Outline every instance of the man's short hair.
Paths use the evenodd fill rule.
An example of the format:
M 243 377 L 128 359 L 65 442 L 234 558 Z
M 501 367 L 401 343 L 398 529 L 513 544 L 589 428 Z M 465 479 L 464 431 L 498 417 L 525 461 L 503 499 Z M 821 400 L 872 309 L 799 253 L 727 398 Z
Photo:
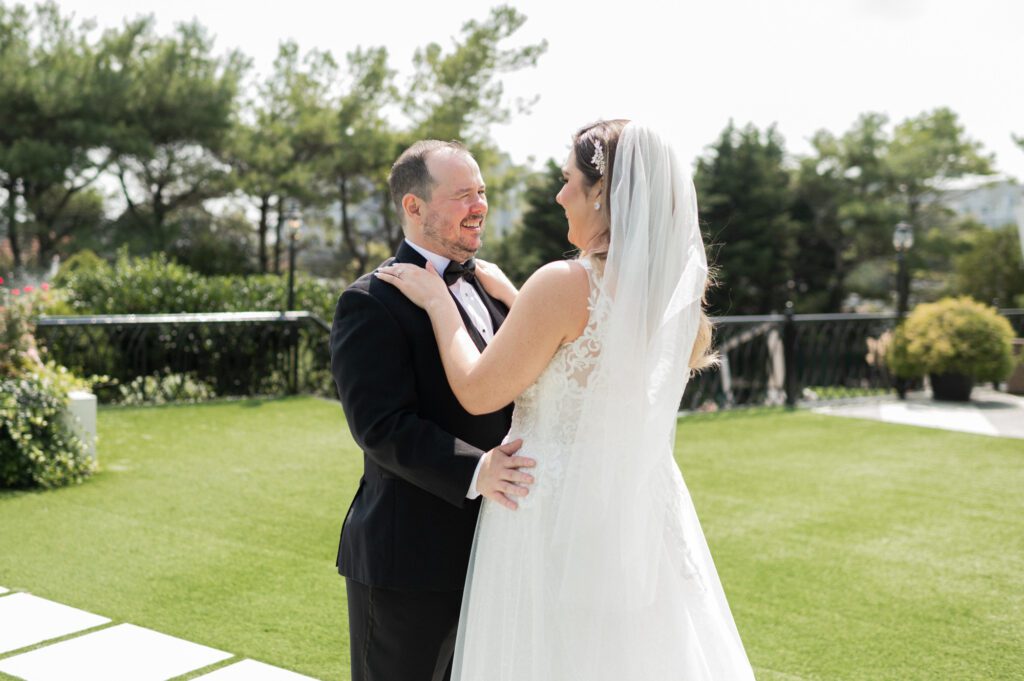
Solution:
M 430 154 L 442 149 L 448 149 L 465 153 L 469 153 L 464 145 L 456 141 L 443 141 L 430 139 L 416 142 L 404 151 L 394 163 L 388 178 L 390 193 L 400 219 L 404 221 L 404 213 L 401 201 L 405 195 L 410 193 L 425 201 L 430 201 L 433 187 L 436 184 L 427 167 L 427 159 Z

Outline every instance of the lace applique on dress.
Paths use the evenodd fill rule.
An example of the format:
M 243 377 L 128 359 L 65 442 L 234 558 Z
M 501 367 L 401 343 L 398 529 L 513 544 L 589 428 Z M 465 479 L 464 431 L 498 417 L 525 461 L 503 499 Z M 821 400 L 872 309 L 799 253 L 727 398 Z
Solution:
M 600 327 L 610 308 L 610 300 L 601 293 L 599 265 L 586 258 L 576 261 L 587 270 L 590 287 L 588 298 L 588 323 L 579 337 L 561 346 L 545 369 L 533 384 L 523 392 L 517 400 L 508 439 L 522 438 L 528 444 L 529 456 L 537 460 L 537 465 L 531 472 L 536 481 L 529 495 L 517 501 L 521 507 L 528 507 L 542 497 L 550 497 L 560 485 L 565 475 L 565 457 L 575 439 L 579 415 L 586 391 L 593 388 L 590 381 L 591 373 L 600 354 Z

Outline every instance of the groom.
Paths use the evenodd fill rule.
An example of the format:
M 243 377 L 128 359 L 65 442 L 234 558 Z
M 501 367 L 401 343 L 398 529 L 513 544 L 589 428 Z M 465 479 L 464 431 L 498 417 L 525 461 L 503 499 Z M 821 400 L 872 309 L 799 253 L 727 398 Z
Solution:
M 428 316 L 393 287 L 368 274 L 355 282 L 339 297 L 331 334 L 332 371 L 352 436 L 364 452 L 364 473 L 343 525 L 337 563 L 339 572 L 346 577 L 353 681 L 441 681 L 449 678 L 464 584 L 481 495 L 505 504 L 533 479 L 518 469 L 534 462 L 516 455 L 520 442 L 499 446 L 510 427 L 512 404 L 495 413 L 474 416 L 462 409 L 447 382 Z M 488 204 L 479 166 L 459 143 L 428 140 L 415 143 L 394 163 L 389 179 L 392 198 L 403 222 L 404 241 L 391 261 L 425 266 L 428 261 L 444 275 L 469 333 L 481 351 L 499 328 L 509 309 L 489 296 L 473 275 L 471 259 L 479 248 Z

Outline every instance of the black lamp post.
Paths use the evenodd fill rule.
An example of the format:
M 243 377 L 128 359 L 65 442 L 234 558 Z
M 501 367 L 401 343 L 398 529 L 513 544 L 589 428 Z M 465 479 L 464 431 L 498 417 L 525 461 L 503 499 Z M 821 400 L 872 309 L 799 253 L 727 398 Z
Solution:
M 294 208 L 289 214 L 286 221 L 289 237 L 289 264 L 288 287 L 287 304 L 286 309 L 290 311 L 294 309 L 294 282 L 296 241 L 302 224 L 302 217 L 301 212 Z
M 897 318 L 896 322 L 897 326 L 903 321 L 907 311 L 909 292 L 909 276 L 906 264 L 906 254 L 913 245 L 913 228 L 909 223 L 902 221 L 896 225 L 893 235 L 893 245 L 897 255 Z M 900 399 L 905 399 L 907 388 L 906 380 L 896 377 L 895 388 Z
M 896 225 L 893 235 L 893 245 L 897 255 L 897 322 L 901 322 L 906 313 L 909 294 L 909 278 L 906 265 L 906 253 L 912 248 L 914 241 L 912 225 L 902 221 Z

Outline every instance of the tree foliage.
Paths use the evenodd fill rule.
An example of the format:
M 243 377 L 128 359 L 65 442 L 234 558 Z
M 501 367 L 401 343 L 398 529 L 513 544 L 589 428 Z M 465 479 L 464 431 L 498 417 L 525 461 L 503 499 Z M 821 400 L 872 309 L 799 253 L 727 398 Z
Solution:
M 793 252 L 793 224 L 790 214 L 790 175 L 784 164 L 783 140 L 773 126 L 761 133 L 752 124 L 740 129 L 730 122 L 706 155 L 698 161 L 695 175 L 702 229 L 711 251 L 710 261 L 717 271 L 718 285 L 709 292 L 709 306 L 716 314 L 747 314 L 780 311 L 786 300 L 787 285 L 791 277 Z

